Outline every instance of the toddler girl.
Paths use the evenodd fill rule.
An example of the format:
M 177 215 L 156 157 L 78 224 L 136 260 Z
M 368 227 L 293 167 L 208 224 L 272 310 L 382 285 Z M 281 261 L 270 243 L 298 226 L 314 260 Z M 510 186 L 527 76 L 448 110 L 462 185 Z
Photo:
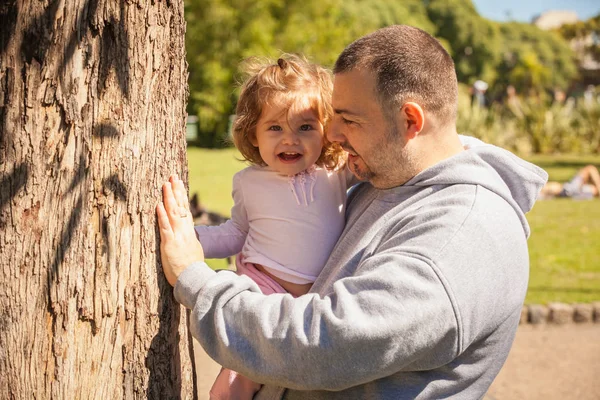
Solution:
M 331 99 L 332 85 L 331 75 L 324 69 L 297 56 L 286 56 L 273 64 L 249 66 L 250 76 L 242 86 L 233 127 L 233 141 L 242 155 L 251 165 L 233 176 L 233 193 L 234 205 L 231 211 L 231 220 L 217 227 L 199 226 L 195 228 L 207 258 L 222 258 L 237 254 L 236 261 L 237 273 L 248 276 L 256 282 L 264 294 L 283 293 L 299 296 L 307 292 L 326 262 L 343 229 L 347 188 L 353 176 L 345 167 L 344 153 L 340 147 L 327 141 L 323 131 L 332 115 Z M 251 399 L 261 386 L 230 370 L 223 368 L 211 390 L 211 399 Z

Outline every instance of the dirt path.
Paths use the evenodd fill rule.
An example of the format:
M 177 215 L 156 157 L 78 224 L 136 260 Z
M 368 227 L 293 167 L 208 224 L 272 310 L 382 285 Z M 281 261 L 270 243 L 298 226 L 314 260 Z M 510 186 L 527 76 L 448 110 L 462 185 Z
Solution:
M 600 324 L 569 324 L 562 326 L 549 325 L 541 326 L 524 325 L 520 326 L 508 360 L 488 392 L 485 400 L 511 400 L 515 399 L 534 400 L 600 400 Z
M 600 324 L 590 324 L 580 325 L 570 324 L 563 326 L 546 325 L 542 326 L 520 325 L 512 350 L 506 363 L 484 399 L 485 400 L 600 400 Z M 199 400 L 208 399 L 208 392 L 220 368 L 216 363 L 209 358 L 195 340 L 196 359 L 198 372 Z
M 198 393 L 198 400 L 208 400 L 209 398 L 208 393 L 220 369 L 219 365 L 211 359 L 208 356 L 196 340 L 194 340 L 194 348 L 197 373 Z

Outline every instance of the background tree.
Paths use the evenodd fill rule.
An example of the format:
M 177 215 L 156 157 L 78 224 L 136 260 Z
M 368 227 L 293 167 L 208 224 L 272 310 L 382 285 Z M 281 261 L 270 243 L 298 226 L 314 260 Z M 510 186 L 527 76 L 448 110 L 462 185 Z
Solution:
M 480 79 L 485 81 L 489 84 L 493 84 L 496 78 L 496 72 L 495 68 L 500 58 L 500 37 L 498 29 L 498 24 L 479 16 L 471 0 L 429 0 L 426 8 L 429 18 L 437 28 L 436 36 L 443 38 L 449 43 L 449 50 L 454 60 L 459 81 L 471 84 L 476 80 Z
M 500 25 L 503 52 L 501 61 L 498 66 L 498 73 L 499 79 L 497 89 L 505 88 L 509 83 L 517 87 L 520 93 L 552 91 L 559 89 L 566 90 L 577 76 L 577 64 L 574 53 L 566 41 L 554 32 L 544 31 L 533 25 L 515 22 L 511 22 Z
M 488 20 L 480 16 L 471 0 L 409 0 L 403 1 L 364 0 L 185 0 L 188 31 L 186 36 L 190 74 L 189 85 L 191 95 L 188 112 L 199 116 L 199 144 L 204 147 L 228 146 L 228 129 L 237 99 L 237 85 L 240 61 L 249 56 L 277 57 L 281 52 L 304 54 L 311 60 L 330 68 L 345 46 L 362 35 L 392 24 L 410 24 L 433 34 L 446 48 L 454 59 L 459 82 L 469 88 L 478 78 L 490 84 L 486 96 L 490 100 L 505 99 L 507 85 L 514 85 L 519 94 L 550 92 L 559 89 L 566 91 L 578 77 L 576 59 L 566 40 L 552 32 L 543 31 L 533 25 L 513 22 L 503 23 Z
M 564 24 L 555 30 L 565 39 L 570 42 L 575 42 L 576 54 L 579 62 L 585 61 L 586 56 L 600 63 L 600 14 L 585 21 L 579 21 L 573 24 Z
M 189 84 L 191 93 L 188 112 L 199 117 L 199 145 L 207 147 L 220 147 L 228 145 L 227 131 L 237 98 L 236 84 L 238 79 L 240 61 L 251 56 L 276 57 L 283 52 L 304 54 L 311 60 L 330 67 L 344 47 L 353 40 L 373 30 L 394 23 L 401 22 L 419 26 L 433 34 L 435 28 L 428 19 L 421 0 L 412 0 L 403 2 L 343 0 L 186 0 L 186 17 L 188 24 L 186 39 L 190 72 Z
M 201 145 L 208 147 L 222 147 L 227 145 L 226 136 L 229 121 L 228 116 L 232 114 L 236 99 L 234 90 L 237 67 L 241 60 L 251 55 L 265 55 L 272 51 L 273 35 L 276 24 L 272 9 L 283 6 L 276 0 L 198 0 L 186 2 L 186 16 L 188 23 L 188 31 L 186 35 L 186 45 L 190 70 L 189 84 L 191 89 L 191 94 L 188 106 L 189 113 L 197 115 L 199 119 L 199 140 Z
M 187 176 L 184 130 L 186 91 L 183 3 L 179 1 L 140 4 L 133 2 L 8 0 L 0 3 L 0 225 L 0 398 L 84 398 L 195 398 L 190 347 L 184 314 L 176 303 L 160 269 L 154 207 L 160 196 L 159 187 L 173 171 Z

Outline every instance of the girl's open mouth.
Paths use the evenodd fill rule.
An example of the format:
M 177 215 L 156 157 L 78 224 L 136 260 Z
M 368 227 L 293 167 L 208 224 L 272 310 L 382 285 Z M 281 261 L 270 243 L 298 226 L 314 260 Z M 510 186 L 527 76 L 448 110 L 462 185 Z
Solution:
M 286 152 L 282 152 L 277 155 L 280 160 L 281 161 L 285 163 L 292 163 L 298 161 L 303 155 L 298 153 Z

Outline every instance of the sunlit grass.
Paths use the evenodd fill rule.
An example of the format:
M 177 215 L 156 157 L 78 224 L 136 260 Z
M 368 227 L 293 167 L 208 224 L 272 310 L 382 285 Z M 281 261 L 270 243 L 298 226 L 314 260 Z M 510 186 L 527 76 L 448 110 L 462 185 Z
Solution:
M 596 200 L 581 201 L 566 199 L 538 201 L 528 218 L 532 231 L 529 242 L 531 266 L 529 289 L 527 299 L 529 303 L 546 303 L 551 301 L 576 302 L 588 302 L 600 300 L 600 201 Z
M 547 303 L 552 301 L 575 302 L 600 301 L 600 200 L 579 201 L 564 199 L 551 200 L 539 201 L 528 216 L 532 231 L 529 243 L 531 265 L 529 288 L 526 302 L 531 303 Z M 244 168 L 246 164 L 235 159 L 240 159 L 239 153 L 234 149 L 213 150 L 188 148 L 190 193 L 198 193 L 203 204 L 209 209 L 228 216 L 233 202 L 231 197 L 232 177 L 236 172 Z M 600 165 L 600 157 L 568 156 L 534 156 L 527 158 L 547 170 L 551 180 L 568 181 L 578 169 L 590 163 Z M 222 260 L 208 260 L 212 268 L 226 268 L 226 263 Z
M 203 149 L 195 147 L 188 147 L 189 189 L 190 196 L 197 193 L 201 202 L 208 210 L 219 213 L 226 216 L 230 216 L 230 212 L 233 202 L 231 195 L 232 189 L 232 179 L 234 174 L 246 166 L 245 162 L 239 161 L 242 157 L 237 150 L 233 148 L 225 149 Z M 213 269 L 220 269 L 227 268 L 227 264 L 225 260 L 208 259 L 207 262 Z
M 202 149 L 194 147 L 189 147 L 187 152 L 188 156 L 189 178 L 189 182 L 190 194 L 198 193 L 201 201 L 209 210 L 229 216 L 233 201 L 231 197 L 232 185 L 232 179 L 234 174 L 244 168 L 246 164 L 240 160 L 241 156 L 236 149 Z

